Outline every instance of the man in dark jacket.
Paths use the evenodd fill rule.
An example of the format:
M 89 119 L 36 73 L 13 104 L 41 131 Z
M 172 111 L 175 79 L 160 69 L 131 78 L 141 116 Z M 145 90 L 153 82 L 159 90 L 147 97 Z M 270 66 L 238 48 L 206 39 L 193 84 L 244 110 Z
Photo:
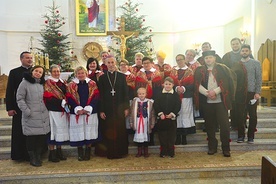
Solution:
M 195 83 L 195 98 L 196 108 L 198 108 L 200 102 L 203 109 L 207 135 L 208 137 L 208 154 L 211 155 L 215 154 L 217 152 L 217 148 L 218 142 L 215 135 L 216 127 L 216 122 L 218 122 L 220 126 L 220 137 L 222 144 L 223 155 L 226 157 L 230 157 L 230 146 L 229 142 L 230 136 L 230 130 L 228 116 L 228 112 L 232 107 L 232 102 L 235 96 L 236 82 L 236 76 L 234 72 L 224 65 L 219 63 L 215 63 L 215 51 L 204 51 L 203 56 L 206 64 L 197 68 L 194 75 Z M 201 100 L 199 103 L 199 98 Z
M 31 53 L 25 51 L 20 54 L 21 66 L 11 70 L 9 74 L 7 87 L 6 92 L 6 109 L 8 113 L 9 116 L 12 116 L 12 134 L 11 139 L 12 137 L 11 150 L 11 159 L 20 161 L 21 160 L 28 160 L 29 158 L 26 147 L 26 137 L 22 132 L 22 122 L 21 124 L 22 113 L 20 109 L 18 107 L 16 100 L 16 94 L 18 87 L 21 82 L 23 78 L 23 73 L 28 72 L 29 72 L 32 66 L 33 62 Z

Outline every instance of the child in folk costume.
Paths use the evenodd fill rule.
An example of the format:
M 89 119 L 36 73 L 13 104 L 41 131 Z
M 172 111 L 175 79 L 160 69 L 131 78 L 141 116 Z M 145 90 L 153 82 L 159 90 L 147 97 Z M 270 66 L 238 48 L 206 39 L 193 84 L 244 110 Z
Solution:
M 173 90 L 174 83 L 173 79 L 171 77 L 167 77 L 164 81 L 164 87 L 161 94 L 155 99 L 153 106 L 158 119 L 157 122 L 156 126 L 158 134 L 161 147 L 160 148 L 160 157 L 164 158 L 166 156 L 174 157 L 175 154 L 174 149 L 174 145 L 176 138 L 176 134 L 177 124 L 176 119 L 177 115 L 180 110 L 181 106 L 181 102 L 178 94 Z
M 162 86 L 163 80 L 161 73 L 153 67 L 154 63 L 152 58 L 147 56 L 142 59 L 143 64 L 143 68 L 138 72 L 135 81 L 135 85 L 136 89 L 143 87 L 147 89 L 147 98 L 155 100 L 155 99 L 162 90 Z M 151 146 L 154 145 L 154 139 L 155 127 L 150 135 L 150 144 Z
M 69 105 L 71 106 L 70 111 L 70 126 L 69 130 L 70 136 L 70 145 L 78 147 L 78 161 L 86 160 L 90 160 L 91 149 L 91 145 L 94 140 L 98 138 L 98 115 L 97 117 L 99 95 L 99 91 L 95 82 L 87 77 L 88 74 L 86 69 L 81 66 L 76 68 L 74 73 L 76 78 L 68 85 L 68 91 L 66 95 Z M 86 146 L 85 151 L 85 155 L 83 152 L 83 148 L 84 144 Z
M 142 155 L 142 149 L 144 152 L 144 157 L 149 157 L 148 151 L 148 147 L 150 139 L 150 135 L 149 135 L 154 126 L 155 121 L 155 117 L 153 107 L 153 100 L 149 99 L 146 98 L 147 93 L 145 88 L 138 88 L 137 93 L 138 97 L 135 97 L 132 102 L 131 109 L 130 121 L 130 125 L 135 131 L 134 138 L 134 142 L 137 142 L 138 146 L 138 152 L 135 157 L 141 157 Z

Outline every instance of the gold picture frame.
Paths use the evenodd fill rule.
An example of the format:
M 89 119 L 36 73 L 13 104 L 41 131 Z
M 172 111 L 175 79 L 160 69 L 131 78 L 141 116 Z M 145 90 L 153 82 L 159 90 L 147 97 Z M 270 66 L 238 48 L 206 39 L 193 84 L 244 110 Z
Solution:
M 94 36 L 107 35 L 108 25 L 108 0 L 75 0 L 76 12 L 76 35 L 81 36 Z

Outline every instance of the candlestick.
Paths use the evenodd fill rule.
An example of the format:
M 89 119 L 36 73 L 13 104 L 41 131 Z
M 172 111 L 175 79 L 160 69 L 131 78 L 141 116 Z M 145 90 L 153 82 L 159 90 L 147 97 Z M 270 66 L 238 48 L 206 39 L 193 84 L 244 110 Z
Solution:
M 49 55 L 47 54 L 45 54 L 45 66 L 46 70 L 49 70 Z
M 40 56 L 40 61 L 39 62 L 40 66 L 44 67 L 44 57 L 42 53 Z
M 35 65 L 39 65 L 39 58 L 37 53 L 36 52 L 34 56 L 35 58 Z

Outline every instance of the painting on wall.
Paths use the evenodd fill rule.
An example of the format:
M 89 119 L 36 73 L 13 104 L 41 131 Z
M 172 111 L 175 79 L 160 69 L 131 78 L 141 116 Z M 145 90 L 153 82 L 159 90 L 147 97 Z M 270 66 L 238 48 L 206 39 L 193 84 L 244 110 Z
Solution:
M 76 34 L 79 36 L 90 36 L 101 35 L 105 35 L 107 34 L 108 24 L 108 0 L 76 0 L 76 30 Z

